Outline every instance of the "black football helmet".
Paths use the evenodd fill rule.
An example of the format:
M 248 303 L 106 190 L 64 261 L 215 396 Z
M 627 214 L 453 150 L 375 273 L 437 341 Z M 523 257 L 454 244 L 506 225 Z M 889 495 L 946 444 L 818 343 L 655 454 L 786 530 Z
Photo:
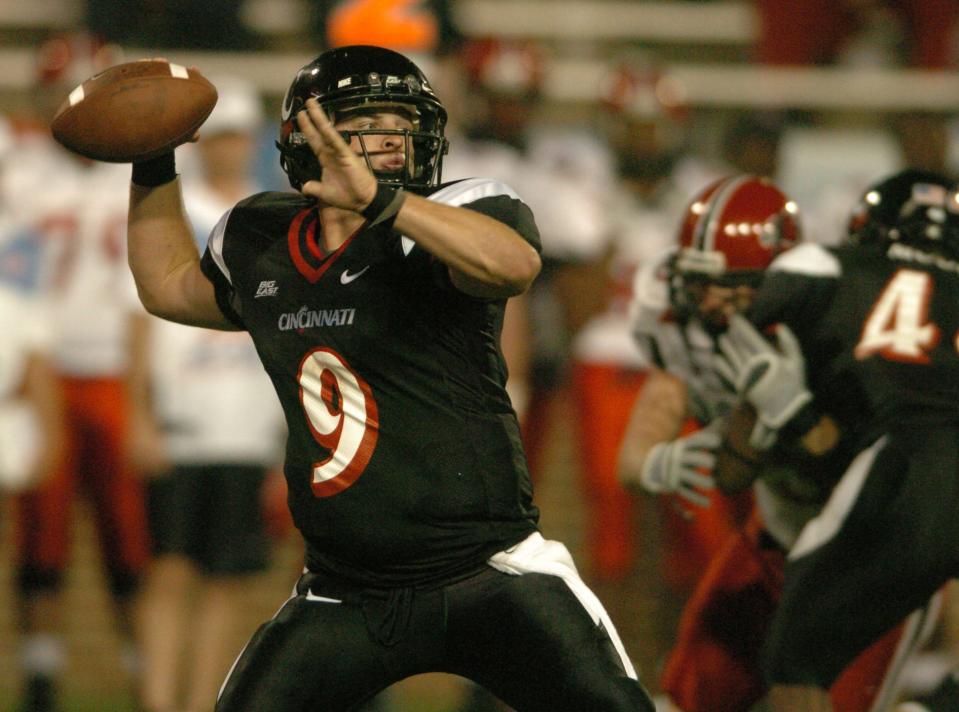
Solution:
M 847 227 L 847 242 L 854 244 L 871 244 L 889 241 L 921 243 L 927 247 L 935 245 L 946 251 L 959 252 L 959 204 L 956 199 L 959 185 L 946 177 L 935 172 L 909 168 L 896 173 L 868 187 L 859 200 L 850 217 Z
M 441 180 L 442 158 L 449 146 L 444 134 L 448 114 L 420 69 L 402 54 L 378 46 L 354 45 L 328 50 L 300 69 L 289 88 L 282 107 L 280 137 L 277 143 L 281 155 L 280 163 L 294 189 L 299 189 L 306 181 L 320 177 L 320 165 L 296 123 L 296 116 L 309 98 L 315 97 L 332 122 L 345 112 L 379 104 L 400 104 L 413 114 L 414 130 L 370 130 L 343 132 L 345 139 L 357 135 L 368 164 L 372 167 L 363 136 L 371 134 L 395 134 L 404 136 L 406 167 L 401 173 L 374 172 L 378 181 L 415 190 L 429 188 Z

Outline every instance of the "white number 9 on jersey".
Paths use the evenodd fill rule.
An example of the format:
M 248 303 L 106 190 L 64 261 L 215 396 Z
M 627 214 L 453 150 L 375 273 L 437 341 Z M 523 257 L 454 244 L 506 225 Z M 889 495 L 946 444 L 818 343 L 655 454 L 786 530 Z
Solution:
M 328 349 L 320 348 L 312 351 L 303 359 L 298 376 L 301 401 L 313 438 L 330 453 L 326 459 L 313 463 L 312 491 L 316 497 L 328 497 L 343 491 L 355 482 L 367 466 L 375 448 L 379 432 L 378 410 L 369 385 L 347 365 L 339 355 Z

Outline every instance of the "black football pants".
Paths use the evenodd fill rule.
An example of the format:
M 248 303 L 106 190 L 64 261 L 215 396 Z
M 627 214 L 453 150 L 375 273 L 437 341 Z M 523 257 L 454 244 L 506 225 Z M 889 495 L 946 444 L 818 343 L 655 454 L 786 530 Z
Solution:
M 235 664 L 220 695 L 215 712 L 347 712 L 395 682 L 412 675 L 427 672 L 446 672 L 467 677 L 487 688 L 519 712 L 653 712 L 653 705 L 640 683 L 628 676 L 604 629 L 596 624 L 563 580 L 555 576 L 536 573 L 514 576 L 489 568 L 466 579 L 434 590 L 395 589 L 387 591 L 359 589 L 309 573 L 300 578 L 294 595 L 271 620 L 260 627 Z

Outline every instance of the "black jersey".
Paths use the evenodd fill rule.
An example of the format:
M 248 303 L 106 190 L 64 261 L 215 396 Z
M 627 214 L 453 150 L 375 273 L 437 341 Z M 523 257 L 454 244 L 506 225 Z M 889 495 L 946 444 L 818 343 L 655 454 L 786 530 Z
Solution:
M 506 368 L 498 343 L 506 300 L 478 300 L 453 289 L 445 265 L 387 224 L 361 229 L 334 252 L 324 251 L 315 203 L 296 193 L 263 193 L 237 204 L 218 224 L 202 259 L 203 270 L 214 284 L 219 305 L 228 319 L 250 332 L 284 408 L 289 431 L 285 469 L 293 518 L 307 542 L 307 565 L 364 583 L 395 585 L 427 584 L 477 568 L 490 555 L 530 535 L 538 518 L 516 417 L 505 390 Z M 539 237 L 530 211 L 507 186 L 491 180 L 471 179 L 435 188 L 429 199 L 477 210 L 511 226 L 539 251 Z
M 893 243 L 828 249 L 810 244 L 799 246 L 774 261 L 753 306 L 751 317 L 760 328 L 779 321 L 788 324 L 800 340 L 807 363 L 807 380 L 820 408 L 834 417 L 859 448 L 883 433 L 906 427 L 922 427 L 923 423 L 959 422 L 959 264 L 905 244 Z

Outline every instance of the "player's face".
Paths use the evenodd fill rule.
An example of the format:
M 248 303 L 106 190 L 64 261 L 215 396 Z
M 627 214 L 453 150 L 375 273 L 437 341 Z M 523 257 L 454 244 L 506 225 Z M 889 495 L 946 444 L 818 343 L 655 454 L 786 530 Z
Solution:
M 358 131 L 369 132 L 361 136 L 355 135 L 351 136 L 351 148 L 359 155 L 367 154 L 374 172 L 401 173 L 407 165 L 407 150 L 412 151 L 412 145 L 402 133 L 389 133 L 377 134 L 376 130 L 393 131 L 415 131 L 415 124 L 413 118 L 409 112 L 401 107 L 378 107 L 350 112 L 337 119 L 335 126 L 339 131 Z M 413 156 L 409 156 L 411 166 Z
M 729 319 L 734 313 L 744 312 L 752 303 L 756 290 L 754 286 L 746 285 L 724 286 L 712 283 L 706 282 L 692 285 L 690 289 L 699 306 L 699 317 L 710 330 L 720 331 L 725 329 L 728 325 Z

